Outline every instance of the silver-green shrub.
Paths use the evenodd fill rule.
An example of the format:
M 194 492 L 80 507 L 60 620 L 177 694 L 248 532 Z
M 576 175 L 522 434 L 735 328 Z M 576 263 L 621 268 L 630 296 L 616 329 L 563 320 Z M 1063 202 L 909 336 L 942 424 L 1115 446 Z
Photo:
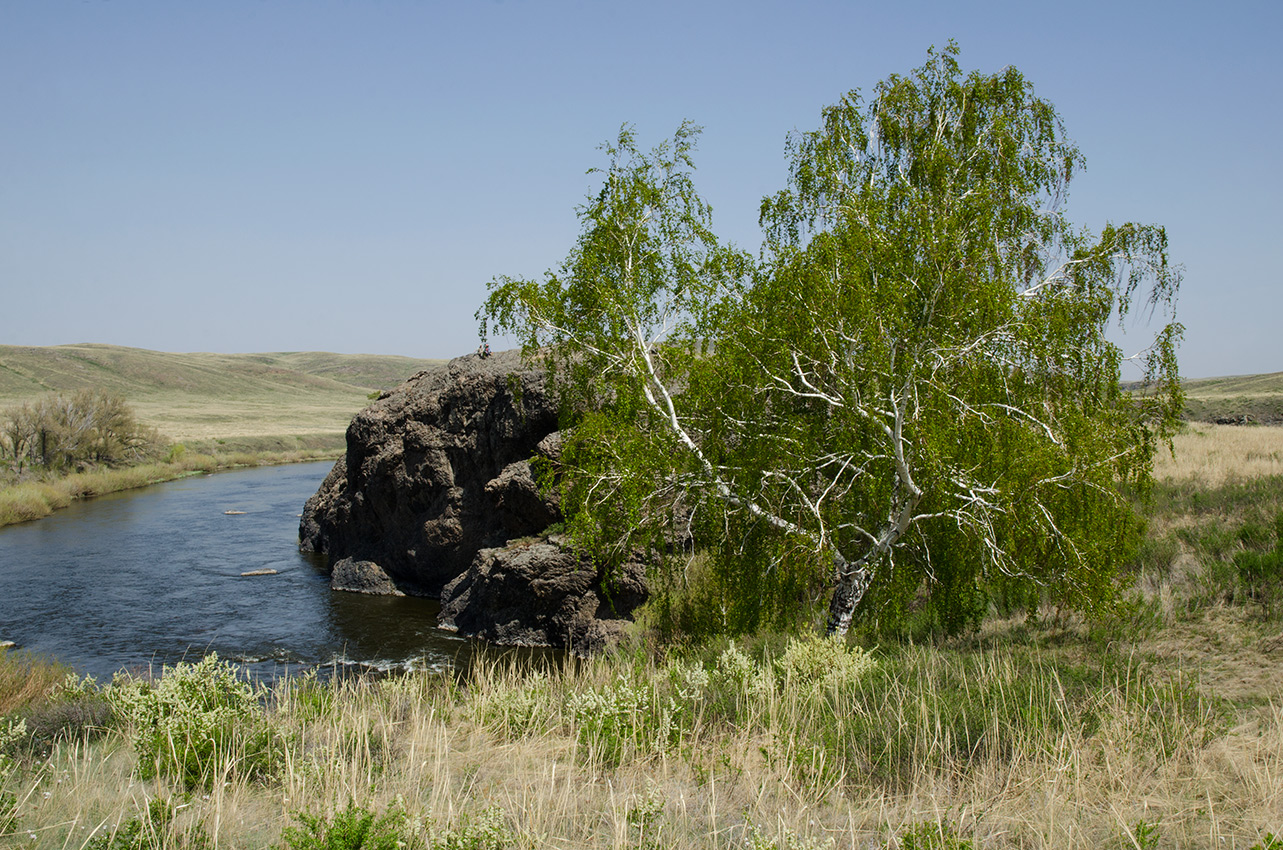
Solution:
M 130 677 L 117 677 L 108 694 L 116 714 L 128 724 L 138 758 L 138 773 L 144 778 L 162 775 L 178 779 L 187 787 L 207 786 L 221 773 L 259 779 L 269 775 L 282 756 L 280 743 L 263 714 L 256 689 L 238 676 L 233 666 L 212 653 L 195 664 L 181 663 L 164 669 L 161 679 L 155 683 Z

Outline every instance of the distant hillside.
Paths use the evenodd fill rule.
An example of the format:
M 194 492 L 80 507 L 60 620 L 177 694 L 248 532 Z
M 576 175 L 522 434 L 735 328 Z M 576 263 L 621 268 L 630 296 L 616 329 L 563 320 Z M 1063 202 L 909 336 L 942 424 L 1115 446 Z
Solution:
M 1246 421 L 1267 424 L 1283 424 L 1283 371 L 1267 374 L 1200 379 L 1185 381 L 1184 388 L 1187 396 L 1185 413 L 1187 418 L 1197 421 Z
M 140 418 L 175 440 L 196 440 L 251 436 L 341 434 L 354 413 L 365 405 L 371 392 L 395 386 L 419 371 L 439 366 L 446 361 L 389 356 L 302 352 L 250 354 L 169 353 L 100 344 L 79 344 L 48 347 L 0 346 L 0 407 L 31 400 L 45 393 L 91 387 L 119 393 L 138 411 Z

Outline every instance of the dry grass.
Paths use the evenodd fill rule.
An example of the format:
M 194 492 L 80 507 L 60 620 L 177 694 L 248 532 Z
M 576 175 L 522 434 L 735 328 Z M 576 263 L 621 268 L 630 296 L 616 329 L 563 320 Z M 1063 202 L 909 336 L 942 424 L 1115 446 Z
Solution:
M 295 681 L 282 687 L 268 716 L 291 740 L 281 778 L 262 785 L 236 777 L 236 753 L 227 753 L 219 782 L 189 797 L 167 782 L 137 780 L 125 729 L 98 743 L 64 742 L 11 786 L 20 796 L 18 837 L 26 847 L 82 848 L 91 834 L 137 816 L 155 796 L 181 802 L 181 826 L 199 825 L 218 847 L 247 848 L 272 845 L 299 811 L 329 815 L 351 802 L 378 812 L 399 806 L 429 835 L 439 835 L 490 808 L 501 812 L 514 846 L 623 848 L 786 847 L 894 848 L 897 837 L 926 821 L 984 848 L 1216 847 L 1249 849 L 1283 826 L 1283 707 L 1273 702 L 1225 716 L 1192 686 L 1167 687 L 1128 662 L 1075 679 L 1071 666 L 1022 646 L 960 652 L 909 648 L 884 656 L 867 678 L 816 689 L 803 682 L 752 677 L 735 686 L 718 679 L 722 662 L 710 659 L 703 668 L 714 683 L 699 685 L 692 662 L 650 663 L 621 658 L 540 673 L 487 661 L 460 688 L 448 674 L 326 685 Z M 625 694 L 632 687 L 681 715 L 675 734 L 646 711 L 605 713 L 625 719 L 624 748 L 614 753 L 583 706 L 583 694 Z M 959 747 L 966 726 L 950 713 L 960 705 L 985 708 L 971 744 Z M 911 760 L 877 768 L 867 760 L 890 747 L 902 747 Z M 1143 844 L 1147 829 L 1161 835 L 1161 844 Z
M 1193 423 L 1174 438 L 1174 455 L 1161 448 L 1156 460 L 1155 473 L 1158 480 L 1168 482 L 1182 481 L 1201 488 L 1213 488 L 1221 486 L 1231 479 L 1254 478 L 1283 475 L 1283 426 L 1242 426 Z
M 342 435 L 354 415 L 370 402 L 365 393 L 355 392 L 344 395 L 324 394 L 315 399 L 293 398 L 227 399 L 211 398 L 182 393 L 170 393 L 160 397 L 146 398 L 131 402 L 140 422 L 155 428 L 169 440 L 177 442 L 207 441 L 221 439 L 283 435 Z

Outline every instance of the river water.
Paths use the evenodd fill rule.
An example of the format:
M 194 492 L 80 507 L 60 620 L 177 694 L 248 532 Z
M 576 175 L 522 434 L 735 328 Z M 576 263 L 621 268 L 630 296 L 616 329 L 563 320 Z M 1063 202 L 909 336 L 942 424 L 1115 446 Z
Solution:
M 322 558 L 297 551 L 298 514 L 333 465 L 327 462 L 256 468 L 194 477 L 76 503 L 42 520 L 0 529 L 0 640 L 12 640 L 22 648 L 64 662 L 80 672 L 104 679 L 121 669 L 140 671 L 199 657 L 211 651 L 244 665 L 252 675 L 268 677 L 315 667 L 324 671 L 370 667 L 382 669 L 444 668 L 469 651 L 469 643 L 436 628 L 437 602 L 423 599 L 331 592 Z M 241 577 L 253 570 L 276 570 L 276 575 Z

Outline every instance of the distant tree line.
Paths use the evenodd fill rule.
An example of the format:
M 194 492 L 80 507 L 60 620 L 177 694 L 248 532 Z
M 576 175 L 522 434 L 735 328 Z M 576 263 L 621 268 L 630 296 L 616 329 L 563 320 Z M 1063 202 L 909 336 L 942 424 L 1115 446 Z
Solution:
M 0 414 L 0 461 L 19 474 L 30 469 L 58 472 L 77 471 L 93 466 L 114 466 L 137 462 L 154 456 L 162 443 L 155 430 L 139 422 L 122 396 L 97 389 L 82 389 L 71 393 L 53 393 L 33 402 L 11 407 Z

